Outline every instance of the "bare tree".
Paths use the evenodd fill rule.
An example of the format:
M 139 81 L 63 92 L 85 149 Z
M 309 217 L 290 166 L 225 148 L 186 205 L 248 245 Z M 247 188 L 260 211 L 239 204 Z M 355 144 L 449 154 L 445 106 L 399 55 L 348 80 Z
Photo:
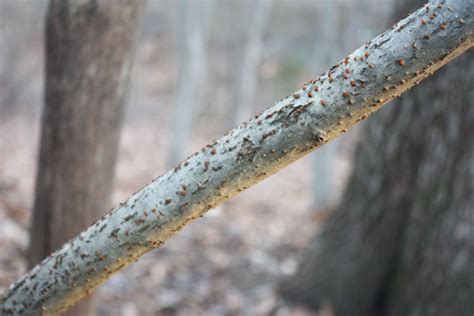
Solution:
M 472 106 L 474 71 L 474 52 L 470 51 L 431 78 L 421 87 L 405 95 L 393 106 L 382 111 L 369 121 L 361 137 L 362 141 L 355 156 L 355 167 L 343 201 L 324 224 L 322 233 L 314 239 L 296 275 L 282 283 L 281 290 L 284 296 L 290 300 L 316 307 L 331 303 L 337 315 L 472 315 L 474 311 L 474 232 L 472 228 L 474 224 L 474 143 L 467 135 L 474 135 L 474 110 Z M 397 16 L 415 7 L 422 1 L 406 0 L 397 3 Z M 430 20 L 443 22 L 433 11 L 427 20 L 417 20 L 421 28 Z M 440 31 L 445 27 L 441 23 Z
M 109 205 L 123 110 L 132 57 L 134 37 L 142 0 L 126 0 L 115 3 L 111 1 L 70 1 L 52 0 L 49 5 L 46 26 L 46 96 L 43 116 L 41 141 L 29 254 L 29 263 L 32 268 L 50 253 L 94 222 Z M 92 315 L 93 304 L 83 303 L 70 314 L 79 315 Z
M 413 86 L 474 45 L 474 9 L 469 0 L 447 0 L 441 4 L 433 3 L 418 10 L 381 35 L 362 46 L 321 76 L 312 80 L 300 89 L 193 155 L 142 189 L 32 269 L 6 291 L 0 300 L 0 311 L 7 315 L 21 312 L 30 313 L 41 311 L 45 314 L 54 314 L 64 310 L 89 294 L 97 286 L 147 252 L 159 246 L 191 221 L 201 216 L 210 209 L 276 172 L 280 169 L 343 133 L 346 129 L 367 117 L 386 103 Z M 436 20 L 429 19 L 435 13 Z
M 236 95 L 237 102 L 234 108 L 233 121 L 233 125 L 237 124 L 241 122 L 252 114 L 252 105 L 254 101 L 258 86 L 258 74 L 262 48 L 262 43 L 265 27 L 269 15 L 271 10 L 271 0 L 254 0 L 250 8 L 251 14 L 251 21 L 248 29 L 247 40 L 243 55 L 243 60 L 238 81 L 238 86 L 236 90 L 237 96 Z
M 185 152 L 193 125 L 195 115 L 203 95 L 202 91 L 204 87 L 204 78 L 206 74 L 206 61 L 211 13 L 213 2 L 209 0 L 203 2 L 188 0 L 180 0 L 178 3 L 179 9 L 177 45 L 179 59 L 175 109 L 174 118 L 174 137 L 171 149 L 170 164 L 173 165 L 184 158 Z

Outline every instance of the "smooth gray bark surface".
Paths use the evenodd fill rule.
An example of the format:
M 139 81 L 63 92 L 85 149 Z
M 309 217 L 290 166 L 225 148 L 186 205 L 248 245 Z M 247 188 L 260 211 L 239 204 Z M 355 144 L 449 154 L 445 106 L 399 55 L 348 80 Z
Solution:
M 201 216 L 210 209 L 269 176 L 285 166 L 341 134 L 351 126 L 368 116 L 387 102 L 408 89 L 457 56 L 473 46 L 474 19 L 472 1 L 448 0 L 439 6 L 432 4 L 415 12 L 383 34 L 358 49 L 325 73 L 255 117 L 234 129 L 220 139 L 205 147 L 139 191 L 35 267 L 9 288 L 0 300 L 0 310 L 5 316 L 21 312 L 32 314 L 41 310 L 45 314 L 55 314 L 76 303 L 113 274 L 136 260 L 142 255 L 160 245 L 192 220 Z M 438 15 L 436 20 L 428 19 L 434 12 Z M 429 22 L 422 25 L 420 19 L 425 19 Z

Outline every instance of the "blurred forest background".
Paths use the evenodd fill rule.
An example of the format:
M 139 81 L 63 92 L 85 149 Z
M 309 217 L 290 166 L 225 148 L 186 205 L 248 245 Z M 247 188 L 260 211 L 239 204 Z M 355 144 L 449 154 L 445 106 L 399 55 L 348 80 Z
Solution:
M 392 13 L 392 0 L 302 0 L 294 1 L 198 0 L 192 1 L 148 0 L 140 31 L 122 131 L 111 205 L 116 205 L 189 154 L 297 88 L 362 44 L 386 29 Z M 160 248 L 114 277 L 97 291 L 99 315 L 205 314 L 210 315 L 242 314 L 263 315 L 311 314 L 311 312 L 288 307 L 275 292 L 275 284 L 281 277 L 295 273 L 299 258 L 328 210 L 338 202 L 349 173 L 359 127 L 355 128 L 339 139 L 212 211 L 197 223 L 192 224 Z M 44 75 L 44 20 L 47 0 L 0 0 L 0 292 L 27 270 L 28 228 L 31 218 L 37 162 L 40 120 L 43 103 Z

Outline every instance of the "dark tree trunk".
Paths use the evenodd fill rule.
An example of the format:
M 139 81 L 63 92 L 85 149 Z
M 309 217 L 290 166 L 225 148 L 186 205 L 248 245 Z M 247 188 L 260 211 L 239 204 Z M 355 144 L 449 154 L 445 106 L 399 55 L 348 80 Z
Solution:
M 474 81 L 474 52 L 470 51 L 429 79 L 421 86 L 397 100 L 397 104 L 384 109 L 368 122 L 361 137 L 362 141 L 355 155 L 355 167 L 342 201 L 325 223 L 320 235 L 315 238 L 296 276 L 282 282 L 280 289 L 282 295 L 290 301 L 316 307 L 330 303 L 338 315 L 474 315 L 474 142 L 472 138 L 474 134 L 474 91 L 471 86 Z
M 142 6 L 142 0 L 118 1 L 73 1 L 51 0 L 46 21 L 46 89 L 36 190 L 29 255 L 29 263 L 31 267 L 95 221 L 107 207 L 112 186 L 124 102 L 133 54 L 133 47 L 139 13 Z M 77 315 L 91 315 L 91 304 L 83 303 L 68 313 Z

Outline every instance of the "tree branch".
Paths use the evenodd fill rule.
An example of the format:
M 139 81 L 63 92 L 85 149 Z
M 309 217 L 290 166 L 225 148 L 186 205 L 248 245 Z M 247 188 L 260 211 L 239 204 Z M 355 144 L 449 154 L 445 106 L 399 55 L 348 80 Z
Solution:
M 368 116 L 389 101 L 410 88 L 473 45 L 474 15 L 473 0 L 448 0 L 433 2 L 415 12 L 384 33 L 355 51 L 329 70 L 297 91 L 204 148 L 146 186 L 35 267 L 9 288 L 0 300 L 1 315 L 26 314 L 57 314 L 91 293 L 94 288 L 147 252 L 159 246 L 188 223 L 201 216 L 210 209 L 269 176 L 285 166 L 341 134 L 348 128 Z

